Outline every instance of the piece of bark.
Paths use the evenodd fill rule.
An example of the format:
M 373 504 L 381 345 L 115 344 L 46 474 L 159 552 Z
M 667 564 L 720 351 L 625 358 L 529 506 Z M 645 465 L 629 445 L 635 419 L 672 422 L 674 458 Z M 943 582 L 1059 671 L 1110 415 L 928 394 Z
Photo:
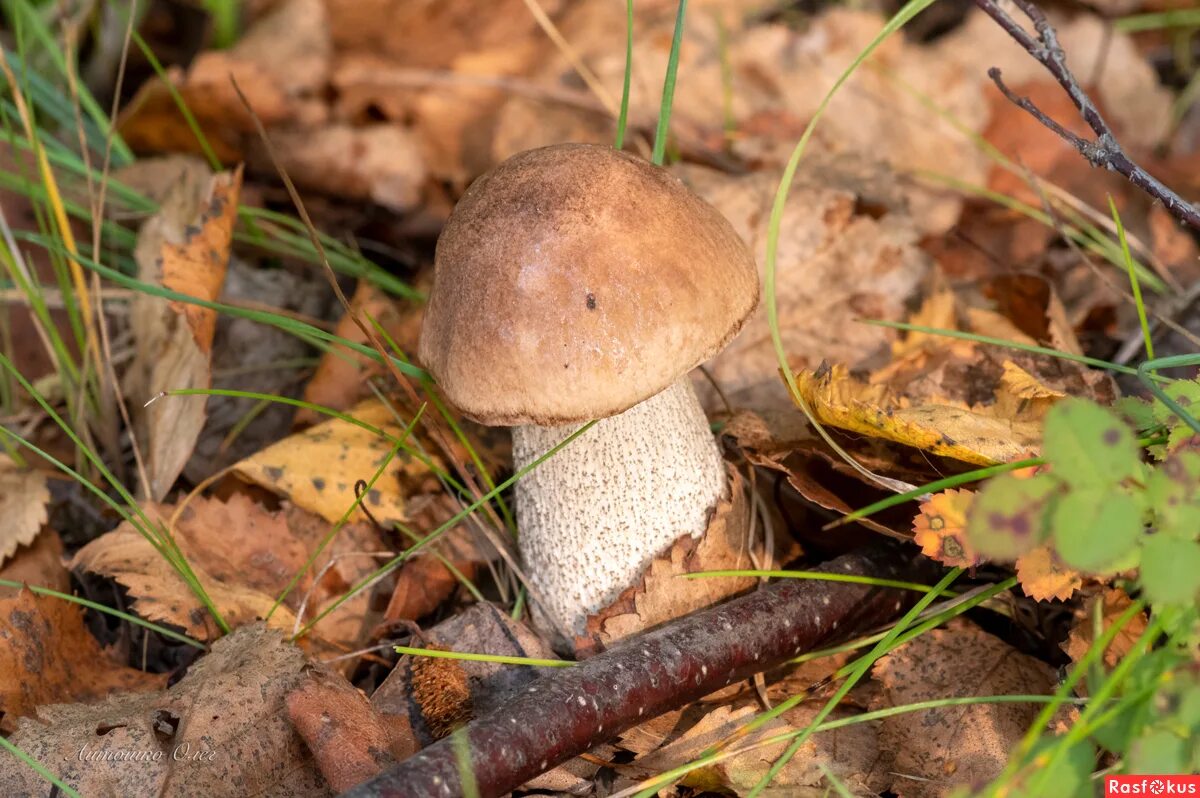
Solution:
M 550 768 L 609 739 L 640 722 L 683 705 L 732 682 L 777 665 L 801 653 L 887 621 L 913 602 L 915 593 L 858 584 L 804 580 L 784 580 L 759 591 L 662 626 L 642 636 L 631 638 L 576 666 L 542 678 L 514 700 L 463 728 L 479 796 L 501 796 Z M 460 779 L 460 750 L 452 738 L 440 741 L 345 794 L 351 798 L 450 798 L 463 795 Z M 930 582 L 938 568 L 911 548 L 885 540 L 858 553 L 849 554 L 821 566 L 820 571 Z

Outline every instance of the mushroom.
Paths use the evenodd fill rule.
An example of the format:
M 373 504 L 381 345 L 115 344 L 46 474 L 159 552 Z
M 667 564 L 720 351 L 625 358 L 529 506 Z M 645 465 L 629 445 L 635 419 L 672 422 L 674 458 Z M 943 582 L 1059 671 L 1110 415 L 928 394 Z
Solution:
M 687 376 L 690 370 L 721 350 L 735 336 L 758 302 L 758 276 L 752 255 L 727 220 L 665 170 L 603 145 L 562 144 L 519 153 L 476 180 L 458 202 L 437 243 L 434 276 L 419 347 L 420 357 L 445 394 L 465 415 L 487 425 L 512 426 L 514 466 L 521 470 L 592 419 L 598 423 L 526 475 L 516 485 L 519 546 L 532 594 L 557 629 L 582 634 L 587 617 L 612 603 L 658 555 L 683 536 L 701 537 L 715 505 L 727 494 L 724 460 Z

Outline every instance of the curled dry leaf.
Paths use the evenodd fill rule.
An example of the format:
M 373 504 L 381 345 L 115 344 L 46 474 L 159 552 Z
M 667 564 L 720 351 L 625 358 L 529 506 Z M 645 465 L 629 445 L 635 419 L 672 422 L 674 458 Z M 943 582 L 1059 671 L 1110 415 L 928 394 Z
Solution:
M 277 367 L 282 363 L 302 361 L 313 355 L 313 347 L 285 330 L 229 314 L 219 315 L 212 356 L 213 388 L 288 397 L 299 393 L 297 370 Z M 207 396 L 205 426 L 183 473 L 190 482 L 198 484 L 249 455 L 286 436 L 291 430 L 296 407 L 278 402 L 257 403 L 237 396 Z M 221 299 L 228 304 L 266 308 L 286 316 L 323 317 L 334 300 L 325 276 L 317 269 L 297 270 L 262 268 L 235 257 L 231 258 Z M 253 413 L 253 424 L 246 425 L 248 413 Z
M 848 514 L 854 509 L 839 491 L 841 480 L 835 478 L 843 473 L 854 478 L 853 490 L 861 484 L 860 475 L 851 469 L 810 430 L 804 417 L 793 408 L 787 413 L 774 414 L 769 421 L 758 414 L 745 410 L 737 411 L 725 425 L 723 433 L 752 464 L 785 474 L 790 485 L 807 501 L 842 515 Z M 862 519 L 857 523 L 884 534 L 895 537 L 906 537 L 876 517 Z M 866 463 L 868 468 L 891 471 L 895 463 L 877 462 L 859 450 L 852 450 L 857 460 Z M 797 553 L 782 548 L 787 541 L 775 540 L 776 560 L 784 563 Z M 852 500 L 859 501 L 856 495 Z
M 162 500 L 182 471 L 198 439 L 205 420 L 205 396 L 166 397 L 143 408 L 141 403 L 165 390 L 208 388 L 211 382 L 211 356 L 217 316 L 214 310 L 138 292 L 132 302 L 131 324 L 136 342 L 136 355 L 127 377 L 127 389 L 133 398 L 139 441 L 144 448 L 151 500 Z M 214 302 L 219 297 L 227 269 L 241 183 L 241 170 L 214 176 L 190 169 L 164 200 L 160 211 L 142 226 L 134 252 L 140 280 L 200 299 Z
M 340 793 L 376 774 L 383 768 L 414 753 L 416 748 L 411 736 L 398 736 L 395 729 L 374 712 L 365 696 L 338 673 L 322 666 L 307 668 L 300 683 L 285 697 L 288 717 L 312 753 L 322 774 L 335 792 Z
M 173 531 L 175 542 L 228 624 L 234 628 L 268 617 L 280 593 L 303 568 L 329 530 L 328 524 L 296 508 L 271 513 L 239 493 L 226 502 L 205 498 L 194 499 L 179 516 Z M 134 600 L 133 609 L 145 618 L 175 624 L 202 641 L 214 636 L 215 626 L 201 603 L 153 546 L 128 523 L 84 546 L 73 559 L 70 566 L 110 576 L 126 587 Z M 307 620 L 377 567 L 377 555 L 388 550 L 368 526 L 347 525 L 270 617 L 271 625 L 292 633 L 302 602 Z M 321 646 L 348 650 L 358 648 L 376 619 L 371 611 L 370 591 L 362 591 L 315 627 Z M 171 507 L 149 507 L 148 515 L 169 519 L 173 512 Z M 316 573 L 323 577 L 314 584 Z
M 248 795 L 314 798 L 333 794 L 314 764 L 304 743 L 289 722 L 285 697 L 302 682 L 308 662 L 300 650 L 261 624 L 254 624 L 215 642 L 210 653 L 198 661 L 178 683 L 159 693 L 112 695 L 99 705 L 66 704 L 41 707 L 37 720 L 22 720 L 10 740 L 81 795 L 168 796 L 175 798 L 242 798 Z M 44 795 L 48 788 L 42 777 L 28 767 L 0 767 L 0 795 Z
M 1079 662 L 1092 646 L 1097 637 L 1109 629 L 1133 604 L 1130 598 L 1122 589 L 1105 587 L 1097 594 L 1090 597 L 1082 608 L 1076 610 L 1074 622 L 1066 642 L 1062 647 L 1073 662 Z M 1105 650 L 1103 656 L 1104 664 L 1113 668 L 1128 654 L 1147 627 L 1148 620 L 1144 611 L 1136 614 L 1125 624 Z
M 355 502 L 355 482 L 370 480 L 390 454 L 394 444 L 374 432 L 341 419 L 331 418 L 306 430 L 292 435 L 239 462 L 234 468 L 239 476 L 287 498 L 298 506 L 316 513 L 332 523 L 338 521 Z M 378 522 L 385 525 L 406 520 L 404 487 L 412 474 L 426 474 L 425 468 L 404 450 L 397 450 L 380 477 L 364 498 L 363 505 Z M 373 398 L 347 411 L 349 416 L 401 440 L 406 433 L 389 406 Z M 363 521 L 367 516 L 357 508 L 350 520 Z
M 587 619 L 585 632 L 573 641 L 577 652 L 583 656 L 599 651 L 617 641 L 672 619 L 711 605 L 752 587 L 756 579 L 748 577 L 682 579 L 682 575 L 710 570 L 746 569 L 771 566 L 762 563 L 763 553 L 750 538 L 752 510 L 744 480 L 735 468 L 728 466 L 731 495 L 714 508 L 706 533 L 698 539 L 687 536 L 681 537 L 651 562 L 637 583 L 623 591 L 612 604 Z
M 965 705 L 897 715 L 882 720 L 881 750 L 890 753 L 889 771 L 909 776 L 893 780 L 891 789 L 904 798 L 948 795 L 955 786 L 985 784 L 997 776 L 1039 711 L 1040 705 L 1015 703 Z M 1053 669 L 966 622 L 953 622 L 949 627 L 922 634 L 881 659 L 871 673 L 882 686 L 878 708 L 897 707 L 920 701 L 951 697 L 1052 693 L 1055 682 Z
M 980 558 L 970 545 L 965 535 L 966 515 L 974 496 L 974 491 L 952 489 L 941 492 L 921 501 L 921 511 L 913 520 L 914 542 L 920 546 L 924 554 L 948 566 L 970 568 L 980 563 Z
M 50 497 L 45 475 L 34 469 L 20 468 L 8 455 L 0 454 L 0 566 L 17 552 L 18 548 L 32 543 L 48 519 L 47 507 Z
M 24 588 L 15 596 L 0 598 L 0 709 L 0 728 L 10 732 L 18 717 L 34 716 L 39 707 L 52 702 L 73 701 L 86 702 L 98 700 L 115 691 L 135 692 L 160 689 L 166 684 L 166 675 L 146 673 L 114 661 L 85 628 L 81 606 L 59 598 L 39 596 Z M 0 790 L 5 794 L 23 794 Z
M 1107 404 L 1115 398 L 1115 386 L 1109 376 L 1074 362 L 913 331 L 893 345 L 891 362 L 861 378 L 842 365 L 799 372 L 796 383 L 820 421 L 851 431 L 901 443 L 966 462 L 987 465 L 1027 458 L 1040 450 L 1042 420 L 1050 408 L 1067 396 L 1085 396 Z M 1043 278 L 1021 275 L 991 281 L 984 287 L 998 311 L 969 305 L 970 295 L 958 296 L 938 278 L 911 323 L 938 329 L 959 330 L 1030 344 L 1049 344 L 1070 352 L 1082 351 L 1053 290 Z
M 406 560 L 398 572 L 396 585 L 384 614 L 384 621 L 417 620 L 432 612 L 460 586 L 460 579 L 473 580 L 482 564 L 490 559 L 481 549 L 478 536 L 469 523 L 457 525 L 443 533 L 432 545 L 423 549 Z M 453 506 L 447 497 L 431 497 L 432 502 L 438 502 L 449 509 Z M 443 522 L 454 513 L 443 513 Z
M 853 377 L 845 366 L 837 365 L 830 368 L 800 372 L 796 374 L 797 387 L 820 422 L 858 433 L 902 443 L 940 455 L 979 465 L 992 465 L 1024 458 L 1040 445 L 1040 428 L 1034 422 L 1019 422 L 974 412 L 963 407 L 934 403 L 912 406 L 905 397 L 897 396 L 885 386 L 869 384 Z

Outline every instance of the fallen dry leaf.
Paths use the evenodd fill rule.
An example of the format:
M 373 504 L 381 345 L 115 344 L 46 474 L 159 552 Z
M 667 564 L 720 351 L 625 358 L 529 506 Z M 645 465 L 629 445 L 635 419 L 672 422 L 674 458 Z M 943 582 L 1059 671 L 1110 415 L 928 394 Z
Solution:
M 1040 448 L 1040 426 L 1032 422 L 999 418 L 959 406 L 933 403 L 912 406 L 906 397 L 897 397 L 885 386 L 868 384 L 851 376 L 845 366 L 836 365 L 831 368 L 799 372 L 796 376 L 797 386 L 810 408 L 822 423 L 874 437 L 879 437 L 970 463 L 988 465 L 1023 459 Z
M 201 389 L 210 387 L 212 345 L 216 324 L 216 311 L 139 292 L 132 301 L 131 324 L 136 342 L 136 357 L 126 378 L 144 451 L 151 499 L 162 500 L 182 471 L 198 439 L 205 420 L 205 396 L 165 397 L 143 408 L 142 403 L 161 392 L 176 389 Z M 241 182 L 241 171 L 212 176 L 192 170 L 169 194 L 158 213 L 142 226 L 135 250 L 141 280 L 203 300 L 215 301 L 220 294 L 227 268 Z
M 856 724 L 812 736 L 778 772 L 761 795 L 782 798 L 819 798 L 829 793 L 831 784 L 819 767 L 822 763 L 854 795 L 874 795 L 887 788 L 888 776 L 880 765 L 878 724 Z M 735 705 L 726 704 L 705 712 L 698 718 L 688 710 L 663 717 L 657 734 L 645 734 L 651 724 L 644 724 L 622 735 L 621 746 L 640 754 L 633 764 L 646 777 L 683 765 L 734 734 L 760 711 L 759 705 L 746 700 Z M 819 701 L 795 707 L 759 729 L 739 738 L 731 747 L 746 751 L 688 774 L 681 783 L 703 791 L 729 791 L 741 797 L 750 793 L 787 749 L 788 741 L 761 746 L 763 739 L 807 727 L 820 709 Z M 836 719 L 854 714 L 851 708 L 839 708 L 829 718 Z M 629 786 L 618 781 L 618 787 Z
M 880 748 L 891 755 L 890 771 L 908 776 L 894 779 L 890 788 L 903 798 L 945 797 L 956 786 L 986 784 L 1001 772 L 1013 747 L 1020 741 L 1038 713 L 1039 704 L 976 704 L 901 714 L 883 719 Z M 949 627 L 922 634 L 881 659 L 871 673 L 883 688 L 876 708 L 897 707 L 925 700 L 954 697 L 1019 694 L 1051 694 L 1055 684 L 1053 669 L 965 621 L 955 621 Z
M 582 656 L 601 650 L 624 638 L 715 603 L 752 587 L 756 580 L 751 577 L 680 579 L 680 575 L 711 570 L 746 569 L 758 567 L 769 568 L 749 537 L 752 509 L 744 479 L 734 467 L 729 466 L 730 498 L 722 500 L 713 511 L 705 534 L 698 539 L 683 536 L 652 561 L 638 581 L 624 591 L 607 607 L 587 618 L 585 632 L 574 640 L 575 649 Z
M 66 592 L 70 592 L 70 576 L 63 564 L 63 546 L 61 538 L 53 529 L 45 527 L 30 544 L 18 547 L 14 554 L 0 567 L 0 579 Z M 0 586 L 0 597 L 10 597 L 16 595 L 18 589 Z
M 1050 545 L 1047 544 L 1034 549 L 1018 558 L 1016 562 L 1016 574 L 1023 591 L 1028 596 L 1038 601 L 1057 600 L 1064 601 L 1070 598 L 1083 582 L 1080 573 L 1069 568 L 1061 561 Z
M 10 731 L 18 717 L 33 716 L 44 704 L 71 700 L 83 702 L 95 701 L 116 691 L 135 692 L 160 689 L 166 684 L 167 675 L 146 673 L 114 661 L 86 629 L 81 606 L 62 599 L 37 595 L 26 589 L 11 597 L 0 597 L 0 702 L 1 727 Z M 0 790 L 6 794 L 23 794 Z
M 34 469 L 20 468 L 8 455 L 0 454 L 0 567 L 15 554 L 19 547 L 32 543 L 48 519 L 47 508 L 50 496 L 44 474 Z
M 218 157 L 227 164 L 244 160 L 248 142 L 258 140 L 254 123 L 234 88 L 235 81 L 255 113 L 268 128 L 284 124 L 313 126 L 329 114 L 317 96 L 328 80 L 331 52 L 328 18 L 323 0 L 288 0 L 275 4 L 273 10 L 250 26 L 231 49 L 200 53 L 185 73 L 170 68 L 167 78 L 174 85 Z M 186 150 L 201 155 L 202 151 L 167 84 L 155 78 L 145 83 L 117 120 L 120 133 L 135 150 L 159 152 Z
M 406 128 L 392 124 L 358 126 L 331 124 L 314 129 L 282 130 L 272 133 L 271 142 L 282 170 L 302 189 L 320 192 L 353 201 L 369 201 L 395 211 L 404 211 L 417 205 L 426 176 L 426 168 L 417 144 Z
M 483 553 L 477 542 L 477 534 L 469 524 L 459 524 L 441 534 L 437 541 L 408 558 L 398 571 L 396 585 L 384 614 L 384 622 L 403 620 L 417 620 L 432 612 L 459 587 L 461 579 L 473 580 L 482 564 L 491 559 Z
M 917 246 L 919 234 L 894 187 L 894 175 L 847 159 L 813 159 L 796 178 L 784 209 L 777 257 L 776 300 L 781 340 L 793 367 L 815 366 L 823 361 L 856 363 L 887 347 L 894 334 L 881 328 L 858 323 L 858 318 L 896 319 L 902 317 L 907 299 L 914 294 L 929 268 L 929 260 Z M 734 407 L 764 412 L 791 406 L 772 343 L 765 299 L 737 337 L 705 366 Z M 724 215 L 755 253 L 761 272 L 765 267 L 767 231 L 779 175 L 767 172 L 733 176 L 697 167 L 678 168 L 680 177 Z M 714 411 L 724 406 L 707 380 L 696 377 L 693 382 L 707 409 Z M 874 214 L 859 211 L 863 206 L 878 209 Z
M 354 486 L 357 481 L 370 481 L 394 447 L 388 440 L 367 429 L 333 417 L 308 429 L 290 436 L 237 463 L 234 468 L 239 476 L 287 498 L 298 506 L 316 513 L 332 523 L 339 520 L 355 502 Z M 415 469 L 425 471 L 406 451 L 398 450 L 362 503 L 380 524 L 405 521 L 405 472 Z M 398 439 L 407 434 L 389 406 L 372 398 L 347 411 L 349 415 Z M 367 520 L 360 508 L 351 517 L 352 522 Z
M 679 72 L 672 112 L 672 134 L 685 150 L 707 152 L 729 151 L 747 162 L 780 167 L 827 92 L 886 22 L 876 13 L 835 8 L 807 19 L 802 28 L 782 21 L 762 22 L 758 3 L 719 2 L 686 17 Z M 929 113 L 915 93 L 931 97 L 968 130 L 979 132 L 986 122 L 988 107 L 981 90 L 987 74 L 964 71 L 942 57 L 937 46 L 921 46 L 899 37 L 889 37 L 831 101 L 811 141 L 800 175 L 807 173 L 812 157 L 835 155 L 888 164 L 895 169 L 935 169 L 980 184 L 986 173 L 987 159 L 968 137 Z M 499 113 L 494 141 L 494 158 L 499 161 L 519 150 L 568 140 L 601 142 L 611 140 L 613 121 L 590 104 L 558 102 L 516 93 Z M 651 130 L 657 117 L 675 17 L 672 3 L 635 5 L 630 113 L 630 127 Z M 624 77 L 624 23 L 603 1 L 574 3 L 558 20 L 564 35 L 613 99 L 621 97 Z M 962 200 L 951 192 L 908 185 L 900 187 L 922 232 L 943 233 L 955 223 Z M 571 64 L 558 52 L 550 52 L 531 79 L 549 92 L 577 89 L 579 80 Z
M 285 697 L 288 717 L 309 748 L 327 782 L 339 794 L 374 775 L 382 769 L 415 753 L 416 747 L 410 735 L 407 739 L 395 735 L 395 728 L 382 720 L 373 710 L 366 697 L 339 674 L 325 667 L 317 666 L 305 670 L 302 681 Z
M 975 495 L 973 491 L 949 489 L 921 501 L 921 512 L 913 519 L 914 542 L 920 546 L 925 555 L 951 567 L 971 568 L 979 564 L 981 558 L 970 546 L 965 534 L 966 515 Z
M 277 366 L 282 363 L 302 361 L 315 354 L 307 342 L 282 329 L 228 314 L 220 314 L 214 339 L 212 363 L 213 388 L 289 397 L 298 395 L 303 372 Z M 290 433 L 296 407 L 278 402 L 258 403 L 237 396 L 207 396 L 205 425 L 182 475 L 195 485 Z M 323 318 L 334 301 L 328 282 L 320 270 L 265 269 L 234 256 L 230 261 L 222 296 L 223 303 L 268 309 L 281 314 Z M 253 423 L 246 426 L 247 414 L 253 412 Z
M 807 501 L 842 515 L 848 514 L 854 509 L 838 491 L 842 480 L 835 479 L 843 474 L 853 479 L 852 488 L 857 489 L 861 484 L 861 476 L 851 468 L 808 428 L 804 416 L 792 408 L 788 413 L 770 414 L 769 419 L 746 410 L 737 411 L 724 426 L 723 435 L 729 437 L 750 463 L 785 474 L 789 484 Z M 861 525 L 892 537 L 905 537 L 878 517 L 870 517 L 859 520 Z M 868 468 L 893 471 L 896 464 L 867 456 L 859 448 L 852 453 L 860 463 L 868 462 Z M 775 540 L 776 559 L 784 563 L 796 553 L 788 550 L 786 540 Z
M 302 682 L 308 663 L 301 651 L 262 624 L 254 624 L 215 642 L 210 653 L 191 666 L 185 677 L 162 693 L 112 695 L 103 703 L 50 705 L 39 708 L 37 719 L 23 719 L 10 740 L 79 793 L 90 796 L 170 796 L 174 798 L 243 798 L 248 795 L 308 798 L 333 795 L 288 718 L 285 697 Z M 44 795 L 50 788 L 31 768 L 21 766 L 0 768 L 0 795 Z
M 1042 418 L 1054 404 L 1067 396 L 1083 396 L 1107 405 L 1116 398 L 1115 384 L 1108 375 L 1071 361 L 915 331 L 892 344 L 891 361 L 881 366 L 876 358 L 869 376 L 860 377 L 842 365 L 802 371 L 796 377 L 801 394 L 821 422 L 868 436 L 901 443 L 961 461 L 983 465 L 1029 458 L 1040 450 Z M 938 329 L 961 330 L 1027 344 L 1048 344 L 1069 352 L 1082 352 L 1054 290 L 1045 279 L 1028 275 L 1004 276 L 988 281 L 981 287 L 995 309 L 973 305 L 981 300 L 964 287 L 956 294 L 936 272 L 930 290 L 911 323 Z
M 1082 607 L 1076 610 L 1074 622 L 1066 642 L 1062 647 L 1074 663 L 1079 662 L 1092 646 L 1097 637 L 1109 629 L 1132 604 L 1130 597 L 1121 589 L 1104 587 L 1099 594 L 1091 596 Z M 1105 650 L 1103 656 L 1104 664 L 1114 668 L 1131 650 L 1146 628 L 1148 619 L 1143 611 L 1136 614 L 1125 624 Z
M 305 401 L 325 407 L 344 411 L 365 398 L 369 391 L 367 380 L 373 375 L 381 373 L 381 367 L 377 362 L 343 346 L 336 345 L 324 353 L 314 374 L 305 387 L 303 397 Z M 402 311 L 398 302 L 365 280 L 360 280 L 350 301 L 353 312 L 359 314 L 365 324 L 377 323 L 404 352 L 415 351 L 419 336 L 423 306 L 407 307 Z M 357 343 L 369 343 L 350 313 L 343 313 L 334 331 L 336 336 Z M 295 424 L 299 427 L 308 426 L 324 418 L 306 408 L 302 408 L 296 413 Z
M 243 495 L 235 494 L 228 502 L 200 497 L 189 503 L 177 520 L 173 533 L 178 546 L 231 629 L 266 618 L 281 593 L 312 556 L 330 527 L 295 507 L 272 514 Z M 212 639 L 216 629 L 203 605 L 154 547 L 128 523 L 84 546 L 71 561 L 71 566 L 112 577 L 129 589 L 135 611 L 145 618 L 173 623 L 200 640 Z M 371 528 L 364 525 L 346 525 L 269 619 L 272 626 L 292 633 L 299 607 L 305 601 L 306 621 L 377 567 L 377 555 L 388 550 Z M 347 650 L 357 648 L 376 620 L 371 608 L 371 591 L 362 591 L 315 627 L 319 640 Z M 148 507 L 148 515 L 169 519 L 172 507 Z M 314 587 L 315 574 L 324 575 Z
M 1170 127 L 1170 93 L 1161 86 L 1152 66 L 1138 51 L 1136 44 L 1128 34 L 1115 30 L 1104 20 L 1092 14 L 1076 14 L 1066 21 L 1059 13 L 1048 13 L 1049 20 L 1056 29 L 1058 41 L 1069 58 L 1069 65 L 1074 74 L 1091 83 L 1104 114 L 1124 146 L 1146 150 L 1160 143 Z M 985 14 L 969 14 L 963 25 L 945 38 L 939 49 L 945 62 L 955 69 L 985 78 L 989 67 L 999 67 L 1006 83 L 1013 87 L 1035 81 L 1049 82 L 1050 78 L 1044 67 L 1032 58 Z

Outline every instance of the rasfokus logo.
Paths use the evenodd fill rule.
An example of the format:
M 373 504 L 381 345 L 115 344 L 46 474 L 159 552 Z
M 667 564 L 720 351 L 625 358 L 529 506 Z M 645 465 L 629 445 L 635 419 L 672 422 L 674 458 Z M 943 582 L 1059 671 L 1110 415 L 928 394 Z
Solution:
M 1200 776 L 1164 775 L 1123 775 L 1123 776 L 1105 776 L 1105 798 L 1116 796 L 1153 796 L 1200 795 Z

